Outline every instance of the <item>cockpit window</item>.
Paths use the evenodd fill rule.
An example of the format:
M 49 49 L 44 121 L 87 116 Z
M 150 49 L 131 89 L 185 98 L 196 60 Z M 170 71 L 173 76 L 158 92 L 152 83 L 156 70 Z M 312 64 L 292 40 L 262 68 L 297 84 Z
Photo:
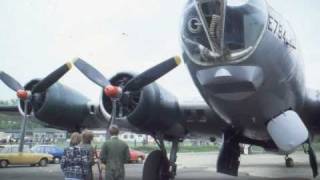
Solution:
M 244 23 L 243 16 L 239 13 L 236 11 L 227 11 L 226 15 L 225 28 L 225 37 L 224 41 L 225 47 L 231 50 L 241 49 L 245 47 L 244 42 Z
M 264 0 L 195 0 L 189 2 L 184 14 L 184 18 L 182 26 L 182 40 L 184 52 L 195 62 L 202 65 L 213 65 L 218 63 L 239 61 L 242 58 L 251 54 L 258 44 L 266 26 L 267 20 L 267 8 Z

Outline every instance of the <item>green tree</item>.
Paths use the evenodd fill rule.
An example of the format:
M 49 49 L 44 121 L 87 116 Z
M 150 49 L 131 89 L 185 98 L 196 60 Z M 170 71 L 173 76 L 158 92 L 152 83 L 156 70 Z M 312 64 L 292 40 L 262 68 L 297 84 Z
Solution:
M 8 100 L 0 100 L 0 105 L 3 106 L 13 106 L 18 104 L 18 100 L 16 99 L 12 99 Z
M 0 112 L 0 129 L 20 129 L 21 127 L 21 122 L 22 116 L 21 116 L 18 111 L 16 115 L 9 115 L 1 114 Z M 9 100 L 0 100 L 0 106 L 15 106 L 17 105 L 19 101 L 16 99 L 11 99 Z M 44 127 L 38 123 L 31 120 L 29 120 L 27 126 L 29 128 L 39 128 Z

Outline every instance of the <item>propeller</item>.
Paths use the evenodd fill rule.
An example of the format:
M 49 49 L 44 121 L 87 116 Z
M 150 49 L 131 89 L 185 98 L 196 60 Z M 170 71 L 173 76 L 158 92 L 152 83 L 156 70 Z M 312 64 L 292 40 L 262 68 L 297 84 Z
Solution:
M 129 91 L 135 91 L 139 90 L 144 87 L 158 79 L 169 72 L 176 67 L 181 63 L 181 61 L 180 57 L 176 56 L 174 57 L 167 59 L 169 60 L 164 61 L 157 65 L 145 71 L 137 76 L 127 83 L 124 89 L 124 91 L 128 90 Z
M 109 79 L 108 79 L 94 67 L 78 57 L 74 62 L 74 65 L 89 79 L 104 89 L 105 95 L 111 98 L 112 103 L 112 107 L 111 120 L 108 127 L 112 125 L 116 117 L 117 112 L 115 111 L 118 109 L 122 110 L 121 106 L 123 99 L 123 95 L 130 96 L 130 93 L 137 91 L 148 85 L 161 77 L 169 72 L 176 67 L 181 63 L 181 58 L 177 56 L 168 59 L 158 64 L 143 72 L 129 81 L 128 83 L 122 86 L 113 86 Z M 117 108 L 117 105 L 120 105 L 120 108 Z
M 94 67 L 87 63 L 83 60 L 79 58 L 77 58 L 76 60 L 75 58 L 74 64 L 77 68 L 79 70 L 88 78 L 99 86 L 103 88 L 104 88 L 108 85 L 110 85 L 110 81 L 102 74 L 96 69 Z
M 0 79 L 11 89 L 16 92 L 17 96 L 20 100 L 24 102 L 24 109 L 25 113 L 23 114 L 21 130 L 21 138 L 19 146 L 19 152 L 22 152 L 23 150 L 25 131 L 28 115 L 28 108 L 30 104 L 32 107 L 32 103 L 29 103 L 33 100 L 32 99 L 37 93 L 41 93 L 45 91 L 52 85 L 56 82 L 65 74 L 71 69 L 72 65 L 71 63 L 66 63 L 48 75 L 35 85 L 31 91 L 25 89 L 18 81 L 8 74 L 2 71 L 0 73 Z
M 32 90 L 32 93 L 38 93 L 46 91 L 49 87 L 55 83 L 63 76 L 72 68 L 72 63 L 68 62 L 61 66 L 57 69 L 48 75 L 35 85 Z
M 19 99 L 21 100 L 25 100 L 29 98 L 31 98 L 32 95 L 36 93 L 40 93 L 45 91 L 52 85 L 56 82 L 65 74 L 71 69 L 72 65 L 71 63 L 66 63 L 48 75 L 35 85 L 31 91 L 31 92 L 24 89 L 24 88 L 18 81 L 8 74 L 2 71 L 0 73 L 0 79 L 11 89 L 16 92 Z
M 23 89 L 22 85 L 19 82 L 9 75 L 2 71 L 0 73 L 0 79 L 11 89 L 15 91 L 17 91 Z

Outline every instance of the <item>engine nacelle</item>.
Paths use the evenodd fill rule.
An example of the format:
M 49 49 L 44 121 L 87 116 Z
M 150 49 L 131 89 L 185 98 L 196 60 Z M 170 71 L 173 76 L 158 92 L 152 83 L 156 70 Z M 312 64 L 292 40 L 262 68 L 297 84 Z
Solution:
M 31 103 L 33 105 L 28 107 L 28 114 L 33 110 L 35 117 L 41 121 L 46 123 L 54 127 L 62 129 L 73 130 L 78 130 L 82 128 L 95 128 L 105 126 L 106 122 L 102 122 L 102 118 L 97 118 L 97 111 L 95 106 L 91 103 L 90 103 L 89 99 L 73 89 L 60 83 L 54 83 L 46 92 L 40 93 L 33 95 Z M 36 80 L 31 80 L 24 88 L 30 91 L 34 85 L 40 81 Z M 24 106 L 24 102 L 20 100 L 19 108 L 22 113 L 25 113 Z
M 170 93 L 155 83 L 152 83 L 141 90 L 137 92 L 131 92 L 131 93 L 128 99 L 123 100 L 122 109 L 117 109 L 117 116 L 125 116 L 129 123 L 141 130 L 141 131 L 153 134 L 159 132 L 161 132 L 168 136 L 176 136 L 174 137 L 184 136 L 186 132 L 182 124 L 182 114 L 179 108 L 178 102 L 175 96 Z M 111 83 L 118 86 L 125 85 L 128 81 L 134 77 L 134 75 L 130 73 L 119 73 L 111 78 Z M 110 98 L 103 94 L 102 97 L 102 104 L 101 108 L 109 114 L 111 114 L 112 108 L 112 103 Z

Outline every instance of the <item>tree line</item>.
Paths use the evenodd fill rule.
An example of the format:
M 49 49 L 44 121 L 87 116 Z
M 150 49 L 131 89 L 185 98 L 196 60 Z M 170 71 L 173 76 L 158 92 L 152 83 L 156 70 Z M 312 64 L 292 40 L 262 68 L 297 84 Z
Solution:
M 0 113 L 0 129 L 20 129 L 21 127 L 21 121 L 22 117 L 21 115 L 17 113 L 17 116 L 11 116 L 3 114 Z M 9 100 L 0 100 L 0 106 L 15 106 L 18 104 L 18 100 L 16 99 L 11 99 Z M 39 128 L 43 127 L 41 125 L 37 123 L 32 121 L 28 121 L 27 127 L 30 128 Z
M 16 99 L 12 99 L 8 100 L 0 100 L 0 106 L 10 106 L 17 105 L 18 104 L 18 100 Z

